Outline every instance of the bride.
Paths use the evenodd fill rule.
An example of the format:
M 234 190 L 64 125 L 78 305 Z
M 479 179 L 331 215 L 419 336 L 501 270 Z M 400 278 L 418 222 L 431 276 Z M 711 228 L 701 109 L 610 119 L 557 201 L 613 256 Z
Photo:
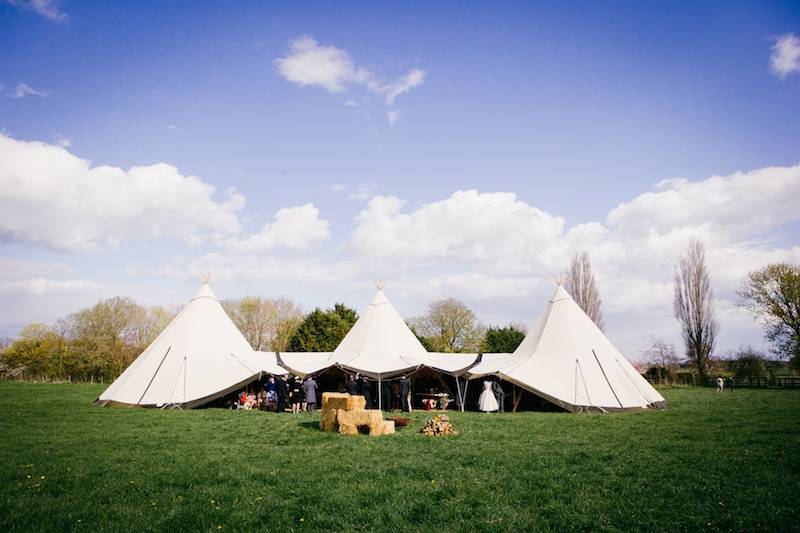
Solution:
M 499 406 L 493 390 L 493 382 L 488 379 L 484 381 L 484 389 L 479 398 L 478 406 L 480 411 L 488 412 L 499 411 Z

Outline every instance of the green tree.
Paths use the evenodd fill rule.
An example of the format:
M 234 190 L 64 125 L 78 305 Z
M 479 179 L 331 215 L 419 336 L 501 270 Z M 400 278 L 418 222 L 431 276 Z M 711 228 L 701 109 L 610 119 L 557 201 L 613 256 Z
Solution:
M 481 344 L 481 350 L 485 353 L 513 353 L 525 337 L 525 333 L 523 329 L 512 325 L 504 327 L 490 327 L 487 329 Z
M 22 368 L 22 376 L 34 378 L 57 378 L 56 371 L 61 354 L 62 347 L 57 334 L 44 324 L 34 323 L 24 327 L 16 340 L 3 350 L 3 359 L 9 369 Z
M 773 344 L 773 352 L 782 358 L 789 358 L 792 367 L 800 369 L 800 266 L 787 263 L 775 263 L 749 273 L 738 292 L 740 303 L 765 322 L 765 337 Z
M 767 365 L 766 357 L 761 353 L 749 346 L 739 349 L 730 362 L 729 367 L 736 379 L 749 378 L 754 378 L 767 379 L 770 375 Z
M 345 336 L 358 318 L 357 313 L 343 304 L 335 304 L 334 308 L 323 311 L 318 307 L 305 317 L 289 340 L 287 351 L 298 352 L 326 352 L 333 351 Z

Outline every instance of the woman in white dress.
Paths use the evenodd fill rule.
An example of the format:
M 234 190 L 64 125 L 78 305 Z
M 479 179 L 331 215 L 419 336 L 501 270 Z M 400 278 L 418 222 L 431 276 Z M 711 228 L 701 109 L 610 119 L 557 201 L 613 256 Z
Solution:
M 479 398 L 478 406 L 480 411 L 488 412 L 499 411 L 499 406 L 493 390 L 493 382 L 487 379 L 484 383 L 484 389 Z

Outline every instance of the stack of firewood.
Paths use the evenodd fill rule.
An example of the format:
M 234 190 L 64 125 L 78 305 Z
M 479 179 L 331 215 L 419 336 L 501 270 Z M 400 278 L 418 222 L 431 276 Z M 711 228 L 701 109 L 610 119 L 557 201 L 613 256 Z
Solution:
M 425 423 L 420 432 L 428 436 L 434 436 L 457 435 L 457 433 L 454 428 L 447 415 L 437 415 Z

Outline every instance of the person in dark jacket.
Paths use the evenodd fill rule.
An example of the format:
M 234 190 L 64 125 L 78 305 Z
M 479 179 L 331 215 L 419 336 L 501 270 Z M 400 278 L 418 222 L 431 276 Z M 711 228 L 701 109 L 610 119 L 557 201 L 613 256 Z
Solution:
M 308 376 L 303 384 L 303 390 L 306 401 L 306 408 L 308 412 L 312 412 L 316 409 L 317 397 L 317 384 L 313 377 L 314 376 Z
M 345 389 L 348 394 L 353 395 L 359 395 L 358 388 L 358 383 L 354 375 L 350 374 L 347 379 L 345 385 Z
M 505 393 L 501 384 L 499 378 L 495 377 L 493 380 L 492 387 L 494 394 L 499 406 L 499 412 L 504 412 Z
M 372 382 L 368 381 L 366 377 L 362 376 L 360 386 L 361 384 L 361 393 L 365 399 L 365 409 L 371 409 L 374 407 L 372 399 Z
M 389 382 L 384 380 L 381 385 L 381 392 L 380 403 L 383 410 L 389 411 L 391 403 L 391 391 Z
M 282 376 L 275 376 L 276 402 L 276 412 L 281 413 L 285 413 L 285 407 L 287 392 L 287 386 L 286 382 Z
M 400 380 L 400 384 L 401 400 L 402 411 L 406 412 L 410 412 L 410 404 L 409 400 L 410 394 L 410 381 L 407 376 L 403 375 Z

